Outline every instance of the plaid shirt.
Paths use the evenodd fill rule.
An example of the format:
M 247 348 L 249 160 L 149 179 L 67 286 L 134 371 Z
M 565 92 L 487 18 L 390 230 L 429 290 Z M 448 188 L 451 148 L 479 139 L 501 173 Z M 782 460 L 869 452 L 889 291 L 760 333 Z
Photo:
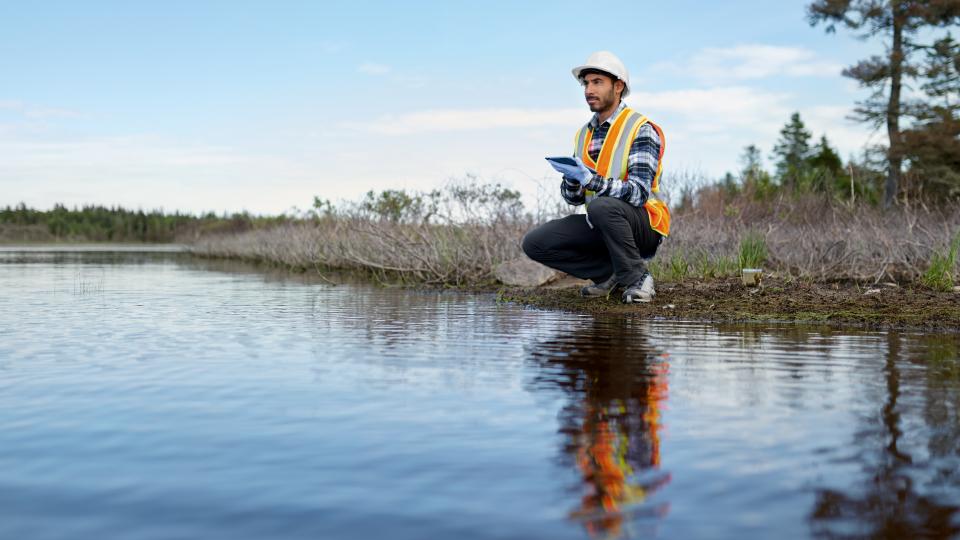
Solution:
M 596 192 L 596 196 L 608 196 L 618 198 L 636 207 L 641 207 L 649 197 L 653 179 L 657 169 L 661 140 L 656 130 L 648 122 L 641 127 L 629 150 L 627 176 L 625 181 L 615 178 L 605 178 L 596 173 L 585 187 L 587 189 Z M 619 107 L 606 121 L 598 125 L 598 117 L 595 113 L 589 122 L 593 131 L 593 136 L 588 151 L 589 156 L 596 162 L 612 121 L 626 105 L 622 100 Z M 576 180 L 564 177 L 561 183 L 561 194 L 570 205 L 582 205 L 585 201 L 584 188 Z

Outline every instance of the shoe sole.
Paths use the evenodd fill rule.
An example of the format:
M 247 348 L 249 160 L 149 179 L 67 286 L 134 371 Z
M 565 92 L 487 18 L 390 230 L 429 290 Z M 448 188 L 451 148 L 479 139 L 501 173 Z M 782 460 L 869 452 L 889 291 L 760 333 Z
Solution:
M 583 298 L 598 298 L 607 297 L 611 294 L 610 293 L 609 291 L 604 293 L 594 294 L 585 294 L 585 293 L 581 291 L 579 295 Z

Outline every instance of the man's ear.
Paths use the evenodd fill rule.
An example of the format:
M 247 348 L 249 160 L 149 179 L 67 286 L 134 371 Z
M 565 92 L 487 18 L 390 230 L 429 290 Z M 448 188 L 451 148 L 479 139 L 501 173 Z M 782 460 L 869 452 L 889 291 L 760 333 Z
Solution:
M 614 83 L 614 85 L 615 91 L 619 91 L 619 93 L 621 97 L 622 98 L 624 90 L 625 90 L 625 84 L 622 80 L 618 79 L 616 79 Z

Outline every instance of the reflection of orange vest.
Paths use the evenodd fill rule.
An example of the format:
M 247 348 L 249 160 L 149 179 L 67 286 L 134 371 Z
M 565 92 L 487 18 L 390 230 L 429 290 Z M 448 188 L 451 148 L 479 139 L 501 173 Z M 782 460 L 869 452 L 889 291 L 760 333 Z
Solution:
M 588 150 L 594 133 L 589 123 L 578 131 L 575 141 L 574 155 L 581 158 L 584 164 L 605 178 L 618 178 L 626 182 L 627 175 L 629 150 L 641 127 L 648 122 L 655 130 L 661 139 L 657 168 L 651 186 L 652 193 L 659 193 L 659 181 L 662 171 L 662 161 L 665 145 L 664 135 L 660 127 L 649 121 L 647 117 L 625 107 L 612 121 L 597 160 L 590 158 Z M 652 228 L 663 236 L 668 236 L 670 227 L 670 215 L 668 207 L 662 201 L 653 198 L 651 193 L 644 205 Z M 585 195 L 587 205 L 595 196 L 595 192 L 586 189 Z

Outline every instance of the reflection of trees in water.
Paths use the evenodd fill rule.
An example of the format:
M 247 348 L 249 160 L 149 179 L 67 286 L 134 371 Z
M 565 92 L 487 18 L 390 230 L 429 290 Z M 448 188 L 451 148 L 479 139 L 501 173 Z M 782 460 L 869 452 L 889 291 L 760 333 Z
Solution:
M 552 338 L 538 342 L 531 352 L 533 359 L 541 365 L 533 384 L 538 387 L 560 387 L 570 398 L 560 413 L 560 431 L 564 436 L 563 461 L 577 470 L 581 478 L 582 495 L 579 507 L 571 512 L 571 516 L 582 521 L 592 536 L 615 537 L 621 534 L 626 521 L 633 515 L 641 513 L 662 514 L 667 507 L 652 508 L 641 505 L 649 495 L 669 480 L 669 475 L 660 473 L 660 441 L 662 426 L 661 410 L 667 398 L 667 359 L 648 344 L 639 325 L 631 320 L 594 320 L 587 328 L 569 329 Z
M 816 535 L 831 538 L 953 538 L 960 534 L 960 506 L 943 502 L 935 493 L 952 493 L 955 500 L 960 484 L 957 469 L 960 456 L 960 428 L 958 422 L 958 378 L 956 374 L 956 354 L 951 362 L 944 362 L 936 355 L 944 349 L 935 345 L 927 349 L 922 370 L 914 370 L 904 359 L 909 353 L 902 352 L 900 336 L 889 334 L 883 374 L 885 385 L 885 401 L 879 413 L 879 425 L 873 425 L 853 442 L 861 455 L 873 461 L 864 467 L 868 478 L 859 490 L 818 489 L 810 522 Z M 906 449 L 903 416 L 907 407 L 903 402 L 923 390 L 925 427 L 912 426 L 909 438 L 926 438 L 926 464 Z M 925 380 L 905 379 L 914 372 L 925 374 Z M 946 378 L 941 364 L 947 365 Z
M 924 357 L 927 370 L 927 397 L 924 408 L 924 419 L 929 426 L 936 426 L 928 443 L 928 450 L 931 456 L 943 460 L 953 460 L 954 466 L 941 468 L 937 480 L 946 485 L 960 486 L 960 339 L 950 336 L 938 336 L 928 341 Z

